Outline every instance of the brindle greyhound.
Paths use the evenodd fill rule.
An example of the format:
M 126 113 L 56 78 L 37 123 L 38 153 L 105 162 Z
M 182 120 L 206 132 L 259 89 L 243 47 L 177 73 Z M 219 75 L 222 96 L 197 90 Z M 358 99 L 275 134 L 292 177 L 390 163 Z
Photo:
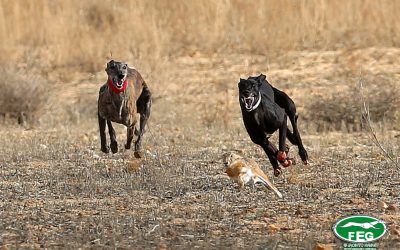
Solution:
M 111 143 L 110 146 L 112 153 L 118 153 L 118 144 L 116 138 L 115 131 L 112 125 L 112 121 L 127 126 L 127 141 L 125 145 L 125 149 L 130 149 L 133 138 L 135 133 L 138 137 L 135 143 L 135 157 L 140 157 L 141 141 L 144 131 L 145 126 L 150 115 L 151 104 L 152 102 L 151 93 L 145 82 L 138 71 L 129 67 L 126 63 L 119 62 L 112 60 L 108 64 L 105 70 L 108 76 L 108 80 L 100 89 L 98 103 L 98 119 L 100 132 L 101 150 L 105 153 L 109 153 L 105 132 L 106 125 L 107 123 Z M 139 131 L 137 128 L 137 113 L 140 113 L 140 126 Z

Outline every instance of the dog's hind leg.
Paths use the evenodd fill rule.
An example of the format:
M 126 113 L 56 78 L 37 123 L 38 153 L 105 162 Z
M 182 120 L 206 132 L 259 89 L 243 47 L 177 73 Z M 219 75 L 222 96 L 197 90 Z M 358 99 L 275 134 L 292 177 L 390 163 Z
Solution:
M 287 135 L 286 133 L 287 138 L 292 144 L 297 146 L 298 144 L 297 139 L 289 128 L 287 128 Z
M 140 125 L 138 133 L 138 137 L 135 143 L 135 157 L 140 158 L 141 143 L 142 137 L 144 133 L 145 127 L 150 116 L 152 100 L 151 99 L 151 93 L 147 87 L 145 87 L 142 92 L 136 103 L 137 107 L 137 111 L 140 115 Z
M 301 139 L 299 131 L 298 132 L 297 121 L 298 115 L 296 114 L 291 114 L 289 117 L 290 120 L 293 128 L 293 135 L 290 131 L 287 135 L 288 135 L 289 142 L 290 141 L 295 145 L 297 145 L 299 150 L 299 154 L 304 164 L 308 165 L 308 155 L 306 149 L 305 149 Z
M 109 147 L 107 145 L 107 141 L 105 133 L 106 124 L 106 120 L 103 118 L 98 114 L 98 120 L 100 133 L 101 151 L 105 153 L 109 153 Z
M 118 143 L 117 143 L 115 131 L 112 125 L 111 121 L 107 120 L 107 124 L 110 138 L 110 146 L 112 153 L 117 153 L 118 151 Z
M 308 156 L 307 152 L 304 147 L 298 129 L 297 122 L 298 116 L 296 112 L 296 108 L 295 104 L 292 99 L 283 92 L 278 90 L 274 88 L 275 97 L 275 101 L 279 104 L 278 105 L 285 109 L 285 111 L 292 125 L 293 130 L 293 134 L 289 129 L 287 132 L 287 137 L 292 144 L 297 145 L 299 150 L 299 154 L 304 164 L 308 164 Z
M 131 145 L 134 135 L 135 126 L 133 125 L 129 126 L 127 126 L 127 141 L 125 145 L 125 149 L 130 149 L 131 147 Z

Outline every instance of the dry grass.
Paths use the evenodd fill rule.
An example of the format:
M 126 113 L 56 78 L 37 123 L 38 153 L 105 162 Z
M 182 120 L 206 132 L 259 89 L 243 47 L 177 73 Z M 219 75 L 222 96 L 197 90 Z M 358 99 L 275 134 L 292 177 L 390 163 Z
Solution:
M 341 48 L 361 48 L 373 46 L 391 47 L 400 45 L 400 25 L 397 21 L 397 11 L 400 7 L 399 1 L 377 1 L 371 0 L 341 1 L 315 0 L 310 1 L 274 0 L 257 0 L 249 2 L 240 0 L 214 1 L 203 0 L 194 2 L 182 0 L 169 1 L 143 0 L 122 2 L 110 0 L 102 1 L 58 1 L 42 0 L 33 2 L 20 0 L 14 1 L 1 0 L 0 5 L 0 62 L 7 63 L 11 61 L 26 62 L 33 62 L 49 75 L 55 69 L 87 70 L 95 73 L 102 67 L 111 50 L 113 57 L 133 62 L 139 68 L 158 69 L 165 57 L 188 54 L 198 51 L 210 53 L 240 51 L 274 56 L 288 50 L 306 49 L 311 50 L 331 50 Z
M 374 145 L 365 133 L 331 132 L 316 132 L 310 128 L 313 123 L 302 118 L 308 95 L 319 86 L 321 90 L 328 91 L 330 87 L 321 87 L 319 80 L 287 85 L 294 78 L 307 79 L 310 72 L 304 72 L 301 76 L 293 67 L 284 75 L 278 64 L 270 65 L 270 77 L 275 86 L 289 90 L 299 107 L 300 123 L 304 142 L 311 157 L 311 166 L 306 167 L 299 165 L 285 170 L 281 178 L 272 178 L 285 197 L 281 200 L 260 187 L 239 192 L 223 171 L 221 156 L 228 151 L 239 151 L 247 157 L 253 157 L 271 177 L 272 169 L 264 153 L 250 141 L 243 127 L 237 98 L 236 83 L 238 75 L 254 74 L 267 64 L 262 58 L 251 55 L 224 55 L 212 57 L 181 57 L 171 62 L 169 72 L 174 76 L 165 82 L 169 89 L 156 93 L 151 119 L 143 144 L 145 151 L 143 161 L 134 160 L 132 152 L 123 150 L 115 155 L 104 155 L 99 149 L 97 122 L 93 116 L 78 116 L 96 97 L 99 84 L 89 78 L 66 84 L 52 94 L 58 102 L 50 101 L 55 108 L 46 118 L 59 116 L 65 121 L 50 130 L 45 124 L 36 130 L 25 130 L 7 127 L 7 132 L 0 133 L 0 163 L 0 186 L 3 196 L 0 205 L 2 216 L 0 243 L 10 248 L 132 248 L 171 248 L 175 249 L 200 248 L 288 248 L 311 249 L 319 242 L 340 247 L 342 243 L 334 237 L 330 227 L 337 220 L 351 214 L 368 214 L 386 221 L 393 228 L 399 227 L 400 211 L 381 208 L 381 202 L 398 207 L 399 173 Z M 377 135 L 391 155 L 398 157 L 400 136 L 383 122 L 384 129 L 377 131 Z M 390 231 L 378 246 L 387 250 L 399 248 L 395 231 Z M 57 111 L 71 108 L 79 119 L 71 123 L 70 116 Z M 125 128 L 117 125 L 118 140 L 121 145 L 125 138 Z M 337 87 L 344 90 L 352 79 L 343 82 Z M 296 148 L 292 146 L 290 155 L 298 158 Z M 186 79 L 184 87 L 174 79 Z M 295 61 L 305 54 L 300 53 L 289 61 Z M 332 79 L 332 75 L 327 75 L 325 79 Z M 80 98 L 86 101 L 80 106 Z M 239 65 L 247 61 L 246 67 Z M 271 139 L 276 143 L 276 136 Z
M 363 103 L 361 101 L 361 91 L 359 87 L 355 87 L 347 91 L 342 91 L 330 93 L 323 97 L 313 99 L 305 108 L 306 112 L 305 120 L 309 123 L 314 123 L 318 132 L 326 130 L 342 130 L 346 132 L 360 131 L 363 127 L 361 113 Z M 400 121 L 400 112 L 398 108 L 400 107 L 400 88 L 397 83 L 392 82 L 386 83 L 378 80 L 379 84 L 372 86 L 367 84 L 364 95 L 368 105 L 371 119 L 375 123 L 385 123 L 387 129 L 396 129 Z
M 312 249 L 318 242 L 339 247 L 343 244 L 331 232 L 332 224 L 340 218 L 354 214 L 368 214 L 389 222 L 390 231 L 378 244 L 381 249 L 399 249 L 399 172 L 357 125 L 361 112 L 358 106 L 357 85 L 360 78 L 364 79 L 373 126 L 381 144 L 395 160 L 399 160 L 399 96 L 400 26 L 397 17 L 398 1 L 334 1 L 322 0 L 300 1 L 241 1 L 237 0 L 205 1 L 159 1 L 153 0 L 121 1 L 110 0 L 100 1 L 0 0 L 0 65 L 14 68 L 12 72 L 30 72 L 20 76 L 28 94 L 18 98 L 26 101 L 43 99 L 44 95 L 35 89 L 50 83 L 52 88 L 46 88 L 50 98 L 36 106 L 45 111 L 35 129 L 27 130 L 7 124 L 0 125 L 0 245 L 7 249 L 57 248 L 128 249 L 133 247 L 147 249 L 220 249 L 266 248 L 271 249 Z M 305 145 L 311 157 L 311 165 L 306 167 L 299 165 L 284 170 L 283 176 L 272 179 L 285 197 L 280 200 L 260 187 L 239 191 L 223 172 L 221 157 L 226 151 L 234 151 L 256 160 L 268 174 L 272 176 L 272 168 L 262 150 L 251 142 L 243 126 L 237 95 L 238 78 L 265 73 L 273 85 L 287 92 L 296 102 L 300 114 L 299 125 Z M 152 113 L 143 143 L 145 157 L 140 161 L 133 158 L 132 151 L 121 150 L 117 155 L 106 155 L 100 152 L 96 115 L 97 90 L 105 80 L 104 65 L 111 51 L 114 57 L 127 61 L 141 72 L 154 94 Z M 116 125 L 119 144 L 123 145 L 126 131 L 124 127 Z M 23 110 L 26 106 L 0 106 L 5 113 Z M 11 105 L 10 96 L 2 91 L 2 104 Z M 290 155 L 297 158 L 297 148 L 291 147 Z M 12 93 L 20 93 L 17 88 L 4 87 Z M 45 79 L 30 83 L 39 74 Z M 9 79 L 21 79 L 2 73 Z
M 220 156 L 227 150 L 241 149 L 244 154 L 256 158 L 272 176 L 272 170 L 263 154 L 246 139 L 246 132 L 233 130 L 240 124 L 233 125 L 230 131 L 212 130 L 181 131 L 185 139 L 176 139 L 177 133 L 163 125 L 153 125 L 151 133 L 147 134 L 145 144 L 147 151 L 139 169 L 131 170 L 133 153 L 127 152 L 106 156 L 98 151 L 97 128 L 88 123 L 78 126 L 86 132 L 85 136 L 74 130 L 48 132 L 44 135 L 38 131 L 28 131 L 10 130 L 7 134 L 1 133 L 0 138 L 7 147 L 1 147 L 1 180 L 0 185 L 3 195 L 0 205 L 2 216 L 0 244 L 13 248 L 39 247 L 44 248 L 128 248 L 133 246 L 143 248 L 156 248 L 161 245 L 176 249 L 199 248 L 254 248 L 267 247 L 311 249 L 317 242 L 341 245 L 331 232 L 332 223 L 349 214 L 370 214 L 398 226 L 400 212 L 379 209 L 378 200 L 390 205 L 398 205 L 398 186 L 399 174 L 381 158 L 378 150 L 373 150 L 363 134 L 357 134 L 359 146 L 353 147 L 353 138 L 338 134 L 325 135 L 323 141 L 317 136 L 304 136 L 305 142 L 313 158 L 313 167 L 296 166 L 286 170 L 283 177 L 275 179 L 275 183 L 284 194 L 285 199 L 279 200 L 270 192 L 260 187 L 241 191 L 224 175 Z M 396 248 L 396 236 L 389 233 L 378 245 L 383 248 Z
M 27 122 L 31 125 L 37 123 L 40 116 L 44 113 L 44 109 L 49 96 L 48 96 L 46 88 L 50 86 L 42 77 L 34 73 L 21 70 L 19 71 L 10 68 L 6 69 L 2 68 L 0 71 L 2 78 L 0 81 L 0 92 L 2 96 L 0 100 L 0 117 L 8 117 L 17 120 L 21 125 Z

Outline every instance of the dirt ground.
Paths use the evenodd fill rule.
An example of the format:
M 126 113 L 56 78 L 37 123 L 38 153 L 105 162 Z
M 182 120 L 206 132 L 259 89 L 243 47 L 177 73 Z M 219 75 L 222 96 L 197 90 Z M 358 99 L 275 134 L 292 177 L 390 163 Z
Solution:
M 3 124 L 0 130 L 0 244 L 5 249 L 69 248 L 122 249 L 312 249 L 319 243 L 339 249 L 343 243 L 333 235 L 331 228 L 336 221 L 347 216 L 360 214 L 373 216 L 387 222 L 388 232 L 378 243 L 379 249 L 400 249 L 400 171 L 372 141 L 369 133 L 353 121 L 335 120 L 327 123 L 323 114 L 341 114 L 345 117 L 361 115 L 358 106 L 348 109 L 355 95 L 340 99 L 346 93 L 359 93 L 358 87 L 359 79 L 364 79 L 366 90 L 395 83 L 391 96 L 399 90 L 400 70 L 400 48 L 371 48 L 361 50 L 347 50 L 308 52 L 290 52 L 279 57 L 273 62 L 262 55 L 240 54 L 224 54 L 206 55 L 195 53 L 170 59 L 156 78 L 143 71 L 144 79 L 162 79 L 157 82 L 148 80 L 154 99 L 151 118 L 143 140 L 144 156 L 141 160 L 134 159 L 133 151 L 126 151 L 123 147 L 126 134 L 124 126 L 116 125 L 120 152 L 113 155 L 100 152 L 96 114 L 97 91 L 106 77 L 104 70 L 92 75 L 81 74 L 71 82 L 61 82 L 56 75 L 49 76 L 56 84 L 50 90 L 50 100 L 39 126 L 25 128 Z M 272 168 L 262 150 L 251 142 L 243 126 L 237 95 L 237 80 L 264 73 L 273 85 L 287 92 L 296 102 L 300 114 L 299 125 L 305 146 L 311 158 L 309 167 L 299 164 L 284 170 L 283 176 L 275 178 L 272 174 Z M 260 186 L 239 191 L 225 174 L 221 156 L 230 151 L 252 158 L 261 165 L 284 196 L 281 200 Z M 373 124 L 377 136 L 382 145 L 396 161 L 400 155 L 400 132 L 395 124 L 399 119 L 399 104 L 396 110 L 388 111 L 387 118 Z M 385 109 L 386 102 L 376 103 L 373 94 L 366 100 Z M 290 154 L 300 162 L 296 147 L 292 146 Z M 276 142 L 276 135 L 271 139 Z

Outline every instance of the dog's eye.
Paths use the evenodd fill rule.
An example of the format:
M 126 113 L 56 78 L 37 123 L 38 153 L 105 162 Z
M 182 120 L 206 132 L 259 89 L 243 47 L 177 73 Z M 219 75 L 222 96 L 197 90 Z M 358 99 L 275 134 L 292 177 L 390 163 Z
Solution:
M 115 69 L 115 65 L 111 65 L 110 68 L 111 69 Z
M 127 67 L 125 64 L 123 67 L 124 71 Z

